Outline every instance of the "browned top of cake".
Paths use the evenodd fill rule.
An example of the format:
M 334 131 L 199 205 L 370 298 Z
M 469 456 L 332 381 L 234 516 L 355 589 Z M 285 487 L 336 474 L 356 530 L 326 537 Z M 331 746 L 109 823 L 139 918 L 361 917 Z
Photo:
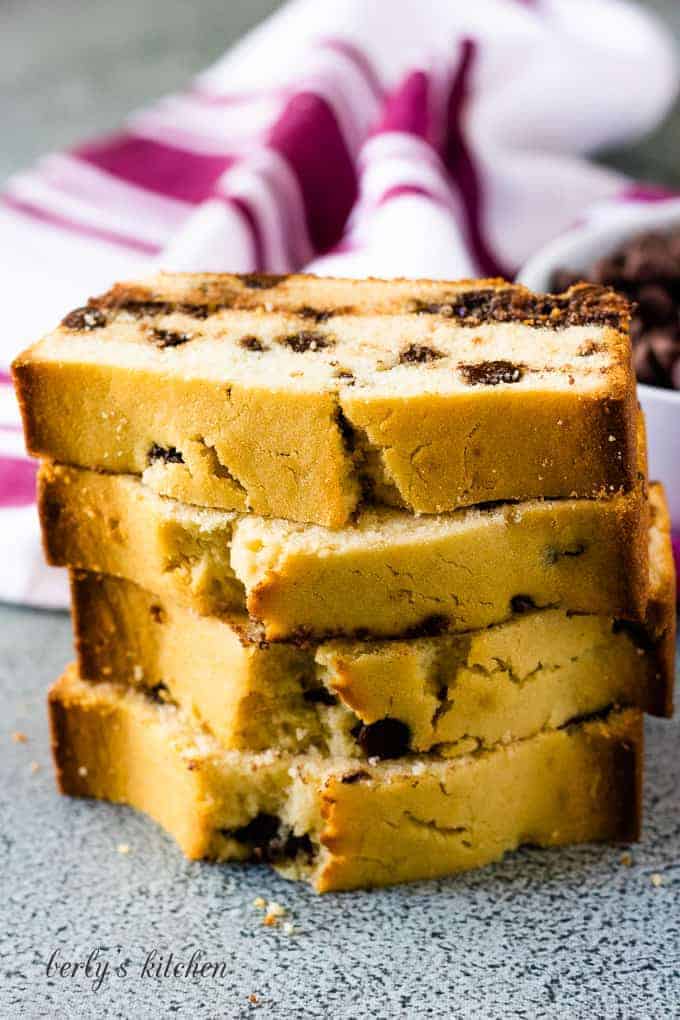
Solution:
M 315 277 L 311 275 L 227 274 L 162 274 L 147 283 L 117 283 L 110 291 L 65 318 L 64 325 L 74 329 L 95 329 L 105 325 L 111 313 L 123 311 L 139 318 L 179 312 L 200 319 L 224 309 L 290 312 L 317 324 L 339 315 L 405 314 L 441 316 L 466 326 L 514 322 L 533 326 L 606 325 L 623 330 L 627 329 L 630 309 L 624 297 L 608 288 L 591 284 L 576 284 L 561 294 L 536 294 L 524 287 L 496 279 L 443 282 L 428 280 L 353 280 Z

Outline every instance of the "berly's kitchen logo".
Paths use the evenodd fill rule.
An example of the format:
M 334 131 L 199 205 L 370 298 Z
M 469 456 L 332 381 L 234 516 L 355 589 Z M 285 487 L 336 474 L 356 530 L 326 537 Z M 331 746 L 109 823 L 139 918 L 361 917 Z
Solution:
M 186 959 L 177 958 L 173 952 L 163 953 L 156 949 L 149 950 L 142 960 L 135 964 L 129 957 L 121 958 L 122 948 L 117 946 L 114 959 L 113 952 L 98 946 L 81 959 L 68 959 L 59 948 L 54 950 L 47 961 L 45 970 L 48 977 L 70 980 L 84 980 L 89 983 L 93 992 L 98 992 L 107 980 L 142 979 L 164 979 L 205 980 L 224 978 L 229 972 L 229 965 L 224 961 L 207 960 L 204 952 L 198 948 Z

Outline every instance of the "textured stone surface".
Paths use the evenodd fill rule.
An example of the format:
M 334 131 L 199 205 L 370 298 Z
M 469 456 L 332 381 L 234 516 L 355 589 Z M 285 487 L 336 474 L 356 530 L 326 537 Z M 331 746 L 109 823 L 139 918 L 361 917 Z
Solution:
M 196 1017 L 352 1018 L 477 1017 L 651 1018 L 674 1015 L 680 995 L 680 722 L 647 721 L 649 771 L 645 788 L 646 820 L 643 842 L 631 848 L 632 866 L 621 864 L 622 847 L 585 847 L 562 851 L 522 850 L 499 865 L 468 876 L 382 891 L 318 896 L 257 866 L 219 866 L 187 862 L 153 823 L 127 809 L 56 796 L 48 754 L 44 698 L 46 686 L 72 654 L 67 616 L 6 608 L 0 613 L 0 751 L 3 781 L 0 790 L 0 1017 Z M 192 981 L 181 977 L 141 978 L 145 957 L 152 949 L 186 962 L 196 948 L 204 951 L 206 960 L 226 962 L 226 976 Z M 67 960 L 83 960 L 97 947 L 112 967 L 97 993 L 87 978 L 46 977 L 46 960 L 58 948 Z M 297 930 L 293 935 L 262 926 L 263 913 L 252 904 L 257 896 L 284 903 Z M 130 960 L 126 979 L 112 973 L 114 965 Z M 11 735 L 19 730 L 29 738 L 20 744 Z M 254 993 L 260 1001 L 259 1008 L 247 1000 Z

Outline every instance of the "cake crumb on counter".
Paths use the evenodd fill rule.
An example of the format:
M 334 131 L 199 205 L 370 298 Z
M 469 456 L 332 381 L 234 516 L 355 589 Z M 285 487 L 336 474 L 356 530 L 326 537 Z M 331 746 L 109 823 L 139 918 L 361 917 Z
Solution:
M 277 925 L 280 918 L 286 915 L 286 908 L 281 904 L 271 900 L 267 905 L 267 911 L 263 920 L 263 924 L 271 927 Z

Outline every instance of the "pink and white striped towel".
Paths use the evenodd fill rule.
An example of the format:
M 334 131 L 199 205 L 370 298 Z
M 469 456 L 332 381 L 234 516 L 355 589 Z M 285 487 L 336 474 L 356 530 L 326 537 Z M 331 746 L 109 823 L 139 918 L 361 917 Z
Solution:
M 290 271 L 304 267 L 323 274 L 450 277 L 513 273 L 529 254 L 598 204 L 635 199 L 628 180 L 584 158 L 593 149 L 638 137 L 659 122 L 676 94 L 678 72 L 673 49 L 660 27 L 637 7 L 619 0 L 477 0 L 473 5 L 441 0 L 292 0 L 181 92 L 131 116 L 119 133 L 43 159 L 38 165 L 12 178 L 0 198 L 1 276 L 4 290 L 0 374 L 0 598 L 44 606 L 67 604 L 63 574 L 43 566 L 33 495 L 34 467 L 25 455 L 7 367 L 15 353 L 85 298 L 106 288 L 114 280 L 154 269 Z

